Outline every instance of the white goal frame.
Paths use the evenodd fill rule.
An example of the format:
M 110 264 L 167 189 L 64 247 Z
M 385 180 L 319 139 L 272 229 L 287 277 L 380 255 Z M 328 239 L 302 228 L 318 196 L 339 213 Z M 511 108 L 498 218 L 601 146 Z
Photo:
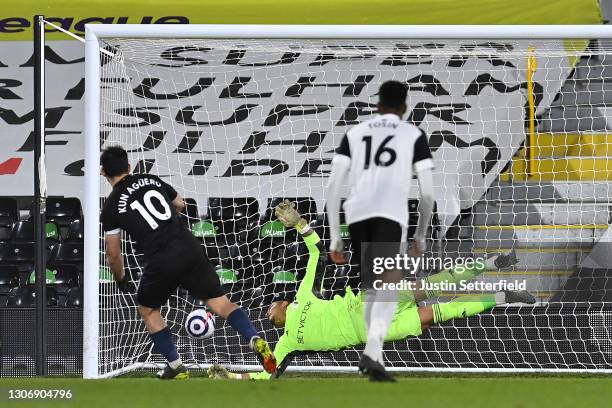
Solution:
M 137 25 L 86 24 L 85 35 L 86 48 L 85 69 L 85 141 L 84 233 L 84 289 L 83 378 L 101 378 L 98 367 L 99 325 L 99 247 L 100 231 L 99 220 L 100 204 L 99 200 L 100 110 L 100 40 L 104 38 L 172 38 L 225 39 L 356 39 L 361 40 L 384 39 L 402 40 L 417 39 L 612 39 L 612 25 L 550 25 L 546 26 L 526 25 L 417 25 L 411 26 L 353 25 Z M 446 371 L 485 372 L 565 372 L 569 371 L 590 372 L 604 372 L 612 370 L 521 369 L 466 369 L 442 369 Z M 330 371 L 330 367 L 299 368 L 305 371 Z M 142 362 L 117 371 L 124 372 L 144 367 Z M 403 370 L 424 371 L 441 371 L 424 368 L 406 368 Z M 352 371 L 352 367 L 337 367 L 336 370 Z M 120 374 L 120 372 L 106 373 L 105 377 Z

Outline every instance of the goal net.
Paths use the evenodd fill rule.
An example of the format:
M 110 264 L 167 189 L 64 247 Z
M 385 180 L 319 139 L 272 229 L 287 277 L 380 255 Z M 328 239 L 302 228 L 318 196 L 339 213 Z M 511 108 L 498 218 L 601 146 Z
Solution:
M 397 370 L 522 370 L 607 370 L 612 360 L 611 321 L 605 265 L 609 218 L 612 137 L 607 134 L 606 100 L 612 74 L 608 49 L 602 41 L 526 40 L 325 40 L 150 38 L 117 38 L 100 38 L 99 103 L 91 102 L 99 111 L 100 147 L 120 144 L 128 150 L 134 172 L 159 175 L 188 200 L 183 222 L 201 240 L 231 299 L 246 309 L 260 330 L 273 344 L 281 333 L 268 322 L 264 314 L 275 293 L 297 284 L 304 274 L 307 254 L 299 238 L 274 220 L 272 208 L 284 197 L 293 201 L 327 244 L 329 235 L 324 213 L 324 192 L 334 150 L 348 128 L 375 115 L 378 88 L 384 80 L 398 80 L 408 84 L 408 112 L 404 118 L 426 131 L 435 161 L 436 212 L 430 231 L 429 254 L 448 258 L 483 257 L 515 248 L 520 261 L 511 270 L 486 272 L 477 279 L 487 282 L 522 281 L 540 302 L 534 306 L 501 306 L 481 315 L 432 328 L 421 336 L 385 345 L 386 365 Z M 98 295 L 97 376 L 111 376 L 131 369 L 156 366 L 164 361 L 154 351 L 132 297 L 119 293 L 109 274 L 100 244 L 100 274 L 95 285 Z M 190 340 L 183 326 L 187 314 L 203 305 L 180 288 L 161 310 L 174 334 L 183 362 L 200 368 L 216 362 L 239 369 L 257 368 L 257 361 L 237 334 L 219 318 L 212 339 Z M 359 348 L 329 353 L 313 353 L 296 357 L 292 366 L 301 369 L 348 370 L 358 363 Z M 326 264 L 317 279 L 321 297 L 329 299 L 355 280 L 355 267 Z M 137 282 L 145 263 L 129 236 L 122 237 L 127 275 Z M 409 223 L 416 225 L 418 190 L 416 180 L 405 180 L 413 185 Z M 99 187 L 99 199 L 107 196 L 110 190 L 104 179 L 89 176 Z M 348 251 L 351 245 L 346 228 L 342 228 Z M 420 270 L 421 277 L 438 271 Z

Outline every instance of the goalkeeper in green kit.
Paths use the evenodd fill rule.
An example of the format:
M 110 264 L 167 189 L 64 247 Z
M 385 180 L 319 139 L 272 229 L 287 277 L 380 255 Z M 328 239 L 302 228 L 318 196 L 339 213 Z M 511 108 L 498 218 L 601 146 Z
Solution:
M 305 276 L 299 286 L 294 299 L 278 299 L 272 303 L 266 314 L 275 327 L 284 329 L 284 333 L 280 338 L 274 350 L 278 366 L 276 376 L 280 376 L 289 364 L 294 355 L 309 352 L 335 351 L 363 344 L 367 338 L 363 314 L 364 301 L 361 293 L 354 294 L 349 286 L 343 296 L 337 295 L 329 301 L 317 297 L 312 292 L 319 263 L 320 247 L 320 238 L 287 200 L 275 208 L 275 215 L 286 227 L 295 227 L 302 237 L 309 251 L 309 257 Z M 434 287 L 444 282 L 457 283 L 470 280 L 487 270 L 509 267 L 518 262 L 514 252 L 475 262 L 473 266 L 449 269 L 428 277 L 416 285 L 416 290 L 402 292 L 399 297 L 400 301 L 385 341 L 394 341 L 421 335 L 423 331 L 433 325 L 457 318 L 465 318 L 491 309 L 497 305 L 507 303 L 535 303 L 535 298 L 526 291 L 515 292 L 507 291 L 490 294 L 460 296 L 450 302 L 418 307 L 417 303 L 430 297 L 440 295 L 440 291 L 418 289 Z M 253 373 L 233 373 L 216 364 L 208 369 L 209 377 L 220 379 L 269 379 L 272 375 L 265 372 Z

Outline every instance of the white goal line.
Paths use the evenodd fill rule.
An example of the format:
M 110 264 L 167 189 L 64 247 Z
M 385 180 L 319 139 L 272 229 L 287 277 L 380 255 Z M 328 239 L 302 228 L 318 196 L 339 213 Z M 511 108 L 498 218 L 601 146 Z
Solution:
M 386 367 L 386 371 L 401 373 L 454 373 L 477 374 L 532 374 L 545 375 L 568 374 L 603 374 L 608 375 L 612 374 L 612 370 L 606 369 L 569 369 L 541 368 L 464 368 L 448 367 L 443 369 L 436 367 Z M 357 366 L 288 366 L 285 372 L 300 373 L 358 373 Z M 136 363 L 107 373 L 100 374 L 99 379 L 110 378 L 138 370 L 155 369 L 161 369 L 166 365 L 161 363 Z M 231 365 L 231 370 L 237 372 L 259 372 L 263 370 L 260 365 Z M 186 364 L 187 368 L 193 370 L 205 370 L 212 366 L 212 364 Z

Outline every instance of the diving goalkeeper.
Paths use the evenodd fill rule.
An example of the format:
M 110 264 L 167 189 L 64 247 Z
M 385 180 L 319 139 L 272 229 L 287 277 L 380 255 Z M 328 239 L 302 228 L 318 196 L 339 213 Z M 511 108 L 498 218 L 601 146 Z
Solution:
M 287 227 L 294 227 L 301 234 L 309 252 L 306 273 L 294 297 L 285 295 L 272 303 L 266 314 L 275 327 L 285 329 L 274 350 L 278 362 L 277 376 L 281 375 L 296 354 L 309 352 L 334 351 L 362 344 L 366 342 L 366 330 L 363 315 L 364 302 L 361 293 L 354 294 L 349 286 L 343 296 L 337 295 L 331 300 L 320 299 L 313 294 L 313 287 L 319 263 L 320 239 L 318 235 L 289 203 L 287 200 L 275 208 L 276 217 Z M 417 290 L 400 294 L 398 307 L 385 340 L 394 341 L 421 334 L 430 326 L 453 319 L 472 316 L 504 303 L 535 303 L 535 298 L 526 291 L 516 292 L 506 291 L 493 294 L 462 296 L 450 302 L 418 307 L 416 303 L 432 296 L 438 296 L 441 292 Z M 464 267 L 462 273 L 449 269 L 428 277 L 418 284 L 416 288 L 433 287 L 435 283 L 469 281 L 486 270 L 509 267 L 518 262 L 514 251 L 474 263 L 473 267 Z M 209 377 L 221 379 L 269 379 L 272 375 L 265 372 L 251 373 L 233 373 L 218 365 L 214 365 L 208 369 Z

